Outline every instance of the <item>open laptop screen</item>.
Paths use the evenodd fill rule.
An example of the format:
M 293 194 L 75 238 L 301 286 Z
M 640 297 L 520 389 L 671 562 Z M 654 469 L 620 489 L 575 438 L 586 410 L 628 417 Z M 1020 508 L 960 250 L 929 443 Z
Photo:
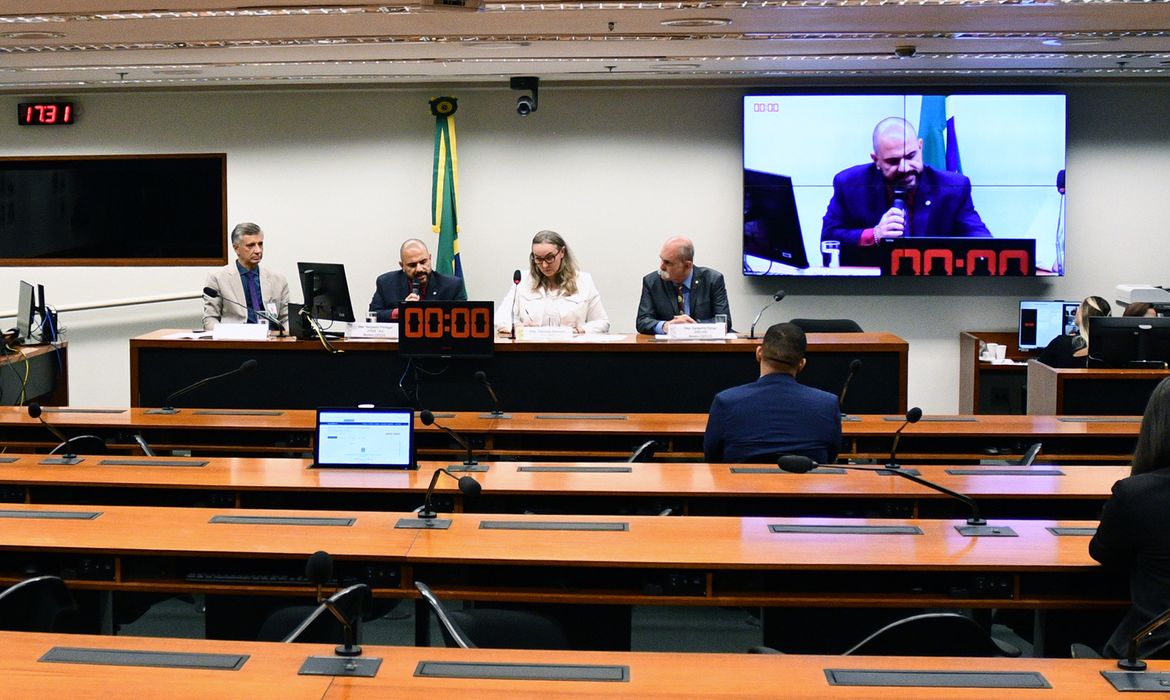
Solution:
M 316 467 L 359 467 L 401 469 L 412 469 L 415 465 L 415 452 L 413 428 L 414 414 L 410 408 L 318 408 L 315 447 Z

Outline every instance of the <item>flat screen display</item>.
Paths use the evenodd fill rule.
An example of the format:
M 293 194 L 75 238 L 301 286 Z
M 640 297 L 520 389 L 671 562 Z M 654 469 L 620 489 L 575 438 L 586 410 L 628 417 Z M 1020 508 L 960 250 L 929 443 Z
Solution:
M 1053 339 L 1060 335 L 1070 335 L 1078 331 L 1075 319 L 1080 303 L 1075 301 L 1051 300 L 1020 300 L 1019 306 L 1018 342 L 1020 351 L 1028 351 L 1045 348 Z
M 399 305 L 399 328 L 398 351 L 401 356 L 424 358 L 487 358 L 493 356 L 495 338 L 493 301 L 421 300 L 414 302 L 404 302 Z
M 743 101 L 743 271 L 745 275 L 870 276 L 1053 276 L 1064 274 L 1064 187 L 1066 116 L 1066 96 L 1049 94 L 888 94 L 880 95 L 747 95 Z
M 315 445 L 315 462 L 318 467 L 344 467 L 410 469 L 415 468 L 414 415 L 410 408 L 319 408 L 317 412 L 317 425 Z

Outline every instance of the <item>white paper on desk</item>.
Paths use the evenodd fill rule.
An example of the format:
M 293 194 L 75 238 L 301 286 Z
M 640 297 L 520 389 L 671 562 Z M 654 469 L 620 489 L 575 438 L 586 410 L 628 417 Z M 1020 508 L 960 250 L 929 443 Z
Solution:
M 179 331 L 162 336 L 162 339 L 174 340 L 189 339 L 208 339 L 212 338 L 212 331 Z
M 212 339 L 217 340 L 268 340 L 268 323 L 218 323 L 212 331 Z

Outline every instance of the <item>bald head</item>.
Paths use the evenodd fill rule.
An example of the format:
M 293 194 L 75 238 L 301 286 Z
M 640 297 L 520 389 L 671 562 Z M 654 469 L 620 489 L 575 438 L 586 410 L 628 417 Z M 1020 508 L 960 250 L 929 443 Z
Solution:
M 904 119 L 899 117 L 890 117 L 880 121 L 875 127 L 873 134 L 873 151 L 871 157 L 883 178 L 891 187 L 912 190 L 917 187 L 917 178 L 923 170 L 922 155 L 922 142 L 919 138 L 914 127 Z
M 693 269 L 694 247 L 690 239 L 680 236 L 675 236 L 665 242 L 660 252 L 660 259 L 659 276 L 663 279 L 676 284 L 683 282 Z
M 420 286 L 425 286 L 431 272 L 431 260 L 428 248 L 420 239 L 408 239 L 401 244 L 400 251 L 400 267 L 407 277 L 417 282 Z

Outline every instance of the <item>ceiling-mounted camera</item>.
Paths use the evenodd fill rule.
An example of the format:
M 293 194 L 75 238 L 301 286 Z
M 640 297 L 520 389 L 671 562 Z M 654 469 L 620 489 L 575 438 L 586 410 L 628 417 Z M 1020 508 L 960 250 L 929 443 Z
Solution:
M 909 58 L 915 56 L 917 52 L 916 46 L 912 45 L 900 45 L 895 47 L 894 52 L 895 56 L 899 58 Z
M 516 109 L 518 116 L 527 116 L 531 113 L 537 111 L 538 106 L 539 77 L 526 76 L 522 77 L 512 77 L 510 80 L 510 88 L 514 90 L 530 91 L 532 95 L 522 95 L 517 100 Z

